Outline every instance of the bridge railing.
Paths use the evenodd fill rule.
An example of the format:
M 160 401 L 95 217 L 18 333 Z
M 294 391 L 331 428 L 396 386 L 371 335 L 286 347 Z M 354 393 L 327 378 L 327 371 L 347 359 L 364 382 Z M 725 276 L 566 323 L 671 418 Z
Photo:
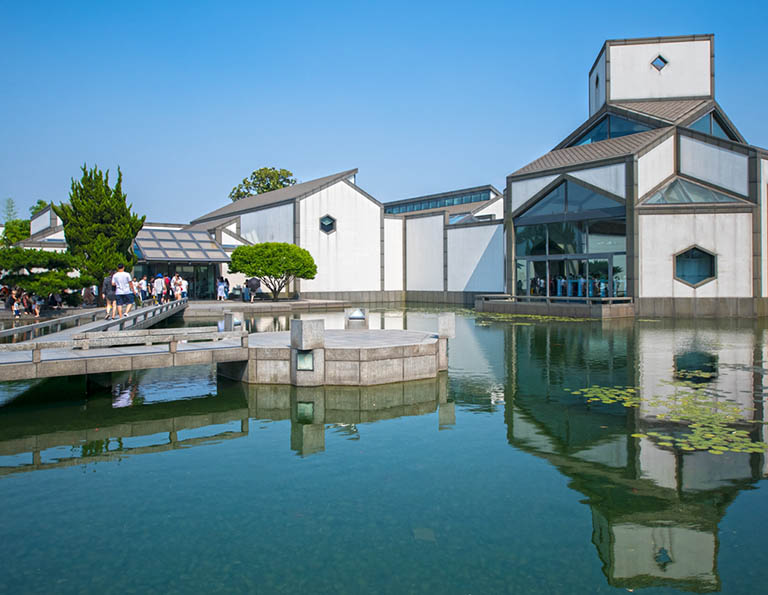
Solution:
M 229 339 L 240 339 L 239 347 L 248 347 L 248 331 L 236 331 L 220 332 L 212 329 L 217 327 L 197 327 L 180 329 L 154 329 L 112 332 L 92 332 L 74 336 L 71 340 L 28 342 L 0 345 L 0 353 L 32 351 L 32 363 L 41 362 L 43 350 L 58 349 L 86 350 L 100 348 L 123 347 L 142 345 L 149 346 L 167 344 L 169 353 L 177 353 L 179 343 L 208 342 L 214 343 Z M 18 362 L 0 362 L 0 366 L 4 363 L 20 363 Z
M 61 317 L 46 321 L 0 330 L 0 339 L 7 337 L 18 337 L 22 340 L 33 339 L 36 334 L 38 338 L 44 337 L 43 332 L 47 330 L 52 333 L 60 332 L 66 328 L 94 322 L 104 315 L 104 309 L 98 308 L 92 311 Z M 120 319 L 112 321 L 106 320 L 100 328 L 106 329 L 131 327 L 172 310 L 181 309 L 187 305 L 188 297 L 159 305 L 144 307 L 135 311 Z

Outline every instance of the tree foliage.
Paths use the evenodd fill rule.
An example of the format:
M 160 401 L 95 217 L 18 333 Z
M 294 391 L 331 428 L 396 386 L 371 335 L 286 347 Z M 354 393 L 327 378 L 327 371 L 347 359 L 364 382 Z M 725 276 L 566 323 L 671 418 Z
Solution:
M 263 167 L 252 172 L 249 178 L 244 178 L 242 182 L 232 189 L 229 195 L 230 199 L 234 201 L 250 196 L 267 192 L 281 188 L 293 185 L 297 182 L 291 171 L 284 169 L 278 169 L 271 167 Z
M 1 240 L 2 245 L 5 247 L 9 247 L 14 244 L 29 237 L 30 235 L 30 221 L 25 219 L 12 219 L 7 221 L 6 221 Z
M 118 264 L 123 263 L 127 270 L 131 270 L 136 258 L 133 252 L 133 241 L 146 219 L 131 212 L 132 205 L 126 203 L 126 196 L 122 190 L 122 173 L 119 167 L 114 189 L 109 186 L 109 170 L 105 174 L 95 166 L 89 170 L 84 164 L 80 181 L 72 180 L 68 204 L 53 205 L 54 211 L 62 220 L 69 251 L 78 261 L 78 267 L 82 274 L 95 280 L 99 286 L 111 269 L 116 269 Z
M 38 250 L 32 250 L 16 247 L 0 250 L 0 270 L 3 270 L 2 283 L 11 286 L 20 286 L 26 291 L 42 296 L 57 292 L 61 293 L 66 289 L 77 289 L 93 283 L 93 279 L 86 276 L 77 276 L 71 277 L 67 274 L 74 272 L 77 267 L 77 259 L 68 253 L 61 253 Z
M 50 203 L 39 198 L 36 203 L 29 209 L 30 215 L 32 218 L 36 215 L 41 211 L 48 207 Z
M 17 219 L 18 215 L 16 208 L 14 199 L 10 197 L 7 197 L 4 203 L 3 210 L 3 222 L 7 223 L 7 222 L 12 220 Z
M 308 251 L 293 244 L 285 243 L 266 242 L 249 246 L 239 246 L 233 251 L 229 268 L 229 272 L 242 273 L 249 277 L 258 277 L 272 294 L 273 300 L 277 301 L 280 292 L 294 279 L 314 279 L 317 273 L 317 268 L 313 258 Z

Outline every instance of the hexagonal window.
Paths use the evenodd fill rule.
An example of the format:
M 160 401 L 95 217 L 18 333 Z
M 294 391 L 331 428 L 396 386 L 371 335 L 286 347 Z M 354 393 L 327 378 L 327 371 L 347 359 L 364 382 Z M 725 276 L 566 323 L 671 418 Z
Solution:
M 320 230 L 328 234 L 333 233 L 336 229 L 336 219 L 329 215 L 326 215 L 320 218 Z
M 675 255 L 674 260 L 674 278 L 679 281 L 695 288 L 700 286 L 716 278 L 717 274 L 716 267 L 716 255 L 697 246 L 693 246 Z

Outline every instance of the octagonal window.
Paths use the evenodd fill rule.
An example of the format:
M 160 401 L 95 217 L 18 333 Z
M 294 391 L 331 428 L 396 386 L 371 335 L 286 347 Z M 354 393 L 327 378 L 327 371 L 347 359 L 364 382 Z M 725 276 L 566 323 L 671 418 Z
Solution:
M 320 230 L 328 234 L 333 233 L 336 229 L 336 219 L 329 215 L 326 215 L 320 218 Z
M 697 287 L 716 278 L 716 256 L 708 251 L 695 246 L 675 255 L 675 279 L 693 287 Z

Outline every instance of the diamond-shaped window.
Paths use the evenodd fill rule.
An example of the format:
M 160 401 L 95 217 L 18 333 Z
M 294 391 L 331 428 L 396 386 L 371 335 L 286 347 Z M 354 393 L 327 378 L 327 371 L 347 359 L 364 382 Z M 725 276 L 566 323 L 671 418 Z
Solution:
M 693 246 L 675 255 L 674 265 L 674 275 L 675 279 L 685 284 L 695 288 L 715 279 L 717 275 L 716 266 L 716 256 L 712 253 L 697 246 Z
M 333 233 L 336 229 L 336 219 L 329 215 L 326 215 L 320 218 L 320 230 L 328 234 Z
M 657 71 L 661 71 L 668 63 L 667 59 L 660 55 L 659 55 L 650 63 Z

